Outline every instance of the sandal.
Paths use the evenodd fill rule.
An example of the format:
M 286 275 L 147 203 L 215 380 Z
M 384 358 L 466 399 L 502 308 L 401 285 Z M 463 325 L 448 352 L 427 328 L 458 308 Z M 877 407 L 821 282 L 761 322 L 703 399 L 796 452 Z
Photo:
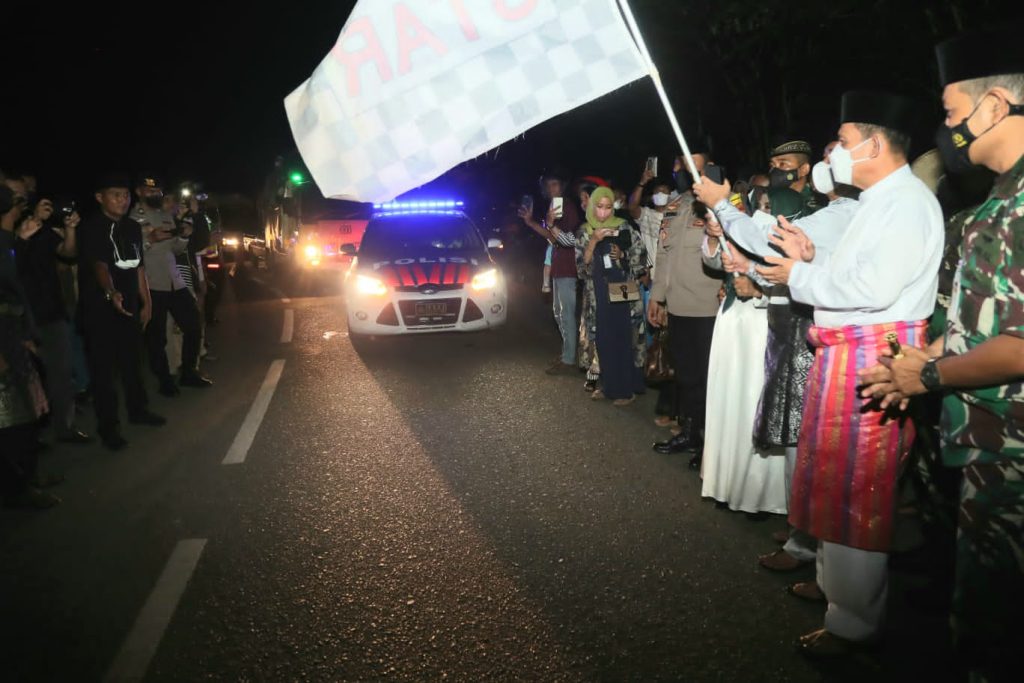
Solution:
M 601 400 L 605 399 L 605 395 L 601 389 L 597 387 L 591 394 L 591 400 Z
M 758 561 L 761 566 L 772 571 L 783 573 L 795 571 L 801 568 L 811 561 L 800 560 L 791 555 L 783 549 L 779 549 L 772 553 L 760 556 Z
M 805 601 L 815 603 L 827 603 L 827 598 L 815 581 L 807 581 L 805 582 L 799 582 L 788 585 L 785 590 L 790 595 Z
M 676 420 L 671 417 L 662 415 L 655 418 L 654 422 L 656 426 L 664 428 L 669 427 L 676 425 Z
M 625 399 L 618 399 L 613 401 L 613 405 L 620 407 L 628 406 L 633 403 L 636 399 L 636 395 L 634 395 L 629 398 Z

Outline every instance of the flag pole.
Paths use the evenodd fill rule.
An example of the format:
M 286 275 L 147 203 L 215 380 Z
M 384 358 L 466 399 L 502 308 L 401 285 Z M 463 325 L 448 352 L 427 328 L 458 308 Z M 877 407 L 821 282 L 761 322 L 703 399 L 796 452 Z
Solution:
M 625 18 L 629 29 L 648 70 L 682 151 L 689 170 L 696 183 L 701 183 L 701 176 L 697 170 L 691 153 L 661 80 L 659 72 L 651 57 L 627 0 L 617 0 L 619 7 Z

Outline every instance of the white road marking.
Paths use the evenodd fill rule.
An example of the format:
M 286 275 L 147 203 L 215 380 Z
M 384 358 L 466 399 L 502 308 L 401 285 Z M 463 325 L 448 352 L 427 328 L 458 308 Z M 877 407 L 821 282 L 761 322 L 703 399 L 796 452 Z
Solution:
M 273 361 L 268 371 L 264 381 L 242 425 L 221 465 L 240 464 L 244 462 L 265 415 L 282 374 L 285 360 L 279 359 Z
M 104 680 L 110 683 L 125 681 L 141 681 L 159 645 L 197 564 L 207 539 L 186 539 L 178 543 L 106 675 Z
M 284 312 L 284 316 L 283 325 L 280 343 L 285 344 L 289 343 L 292 341 L 294 330 L 294 309 L 286 309 Z

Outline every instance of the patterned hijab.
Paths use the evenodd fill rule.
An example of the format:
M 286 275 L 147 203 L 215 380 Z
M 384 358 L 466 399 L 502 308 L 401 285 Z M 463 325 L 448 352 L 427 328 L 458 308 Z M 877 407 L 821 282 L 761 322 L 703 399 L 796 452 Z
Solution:
M 600 199 L 608 199 L 614 203 L 614 192 L 609 187 L 598 187 L 590 196 L 587 208 L 585 228 L 588 234 L 592 234 L 596 229 L 614 229 L 618 228 L 625 222 L 624 219 L 615 216 L 614 211 L 607 220 L 603 221 L 598 220 L 595 213 L 596 205 Z

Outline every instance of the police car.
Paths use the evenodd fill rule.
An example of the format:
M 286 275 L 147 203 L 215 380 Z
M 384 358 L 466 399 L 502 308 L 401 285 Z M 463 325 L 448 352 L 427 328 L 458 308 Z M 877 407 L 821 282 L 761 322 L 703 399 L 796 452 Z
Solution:
M 356 256 L 345 277 L 344 293 L 350 337 L 402 335 L 443 331 L 472 331 L 492 328 L 505 324 L 507 312 L 507 290 L 504 277 L 488 250 L 502 247 L 499 240 L 484 241 L 475 225 L 462 210 L 463 202 L 453 200 L 377 203 L 357 252 L 354 244 L 345 244 L 342 252 Z

